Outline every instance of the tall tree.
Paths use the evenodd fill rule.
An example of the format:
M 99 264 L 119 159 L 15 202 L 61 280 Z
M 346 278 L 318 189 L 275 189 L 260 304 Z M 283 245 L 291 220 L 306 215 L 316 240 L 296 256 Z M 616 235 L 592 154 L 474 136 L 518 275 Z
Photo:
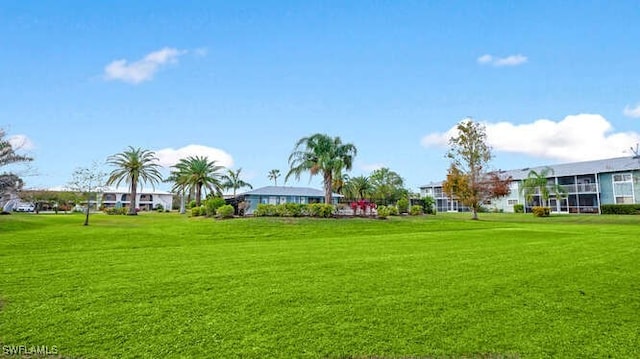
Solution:
M 175 170 L 170 174 L 175 177 L 175 186 L 181 186 L 186 189 L 195 189 L 195 196 L 196 206 L 201 206 L 202 188 L 208 189 L 211 193 L 215 193 L 222 196 L 222 175 L 220 172 L 225 168 L 222 166 L 217 166 L 215 160 L 210 160 L 205 156 L 190 156 L 181 160 L 174 166 Z
M 110 174 L 106 184 L 107 186 L 115 184 L 117 188 L 123 181 L 130 186 L 130 200 L 129 215 L 136 215 L 136 201 L 138 185 L 142 185 L 149 182 L 154 189 L 156 184 L 161 181 L 161 175 L 159 171 L 160 166 L 157 162 L 157 158 L 153 151 L 146 150 L 130 146 L 123 152 L 107 157 L 107 164 L 116 167 Z
M 227 174 L 222 176 L 222 188 L 227 189 L 233 189 L 233 196 L 235 199 L 237 190 L 244 187 L 253 188 L 251 184 L 241 179 L 241 167 L 235 171 L 228 169 Z
M 334 173 L 344 169 L 351 170 L 354 158 L 357 153 L 356 147 L 350 143 L 343 143 L 340 137 L 331 137 L 325 134 L 318 133 L 307 137 L 303 137 L 298 141 L 289 157 L 290 170 L 286 176 L 285 181 L 292 175 L 299 180 L 300 176 L 303 172 L 309 172 L 311 176 L 318 174 L 322 174 L 325 196 L 325 203 L 332 204 L 332 186 Z
M 280 171 L 279 169 L 273 169 L 268 172 L 268 179 L 274 181 L 274 185 L 277 186 L 277 179 L 281 176 Z
M 520 190 L 524 195 L 527 202 L 531 202 L 535 195 L 539 195 L 541 200 L 540 205 L 544 205 L 549 206 L 549 200 L 552 193 L 558 198 L 562 198 L 567 195 L 565 189 L 553 182 L 549 182 L 548 178 L 553 176 L 554 172 L 552 168 L 546 167 L 538 172 L 532 170 L 529 172 L 527 178 L 523 180 Z
M 443 190 L 449 197 L 458 199 L 473 211 L 472 219 L 477 220 L 480 207 L 486 200 L 508 194 L 510 178 L 502 180 L 495 172 L 491 176 L 491 172 L 487 170 L 489 163 L 493 156 L 490 148 L 487 143 L 485 127 L 471 119 L 466 119 L 457 124 L 457 136 L 450 138 L 449 142 L 450 148 L 447 155 L 451 162 L 446 181 L 443 184 Z M 500 191 L 506 188 L 507 192 Z
M 98 202 L 96 197 L 104 190 L 106 173 L 104 173 L 97 163 L 93 163 L 91 167 L 80 167 L 75 169 L 72 175 L 72 178 L 67 187 L 72 191 L 83 197 L 87 202 L 87 209 L 86 207 L 84 226 L 89 225 L 90 207 L 90 202 L 92 198 L 96 198 L 96 206 Z
M 373 196 L 376 200 L 386 204 L 387 203 L 393 203 L 404 197 L 408 197 L 408 191 L 404 187 L 404 181 L 400 175 L 394 171 L 392 171 L 388 168 L 385 167 L 377 169 L 372 172 L 370 176 L 370 180 L 373 187 Z

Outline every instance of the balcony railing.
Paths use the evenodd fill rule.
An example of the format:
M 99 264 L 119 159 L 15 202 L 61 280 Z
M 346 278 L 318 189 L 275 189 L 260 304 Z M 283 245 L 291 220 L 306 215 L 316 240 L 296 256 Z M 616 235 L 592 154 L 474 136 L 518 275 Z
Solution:
M 582 183 L 584 184 L 580 184 L 560 185 L 559 187 L 563 188 L 567 193 L 595 193 L 599 190 L 597 184 L 591 183 Z

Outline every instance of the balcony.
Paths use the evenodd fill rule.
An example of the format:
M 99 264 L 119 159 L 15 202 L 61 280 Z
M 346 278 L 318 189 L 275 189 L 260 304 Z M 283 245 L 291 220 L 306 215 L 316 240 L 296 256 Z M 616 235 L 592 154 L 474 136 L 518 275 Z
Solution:
M 596 193 L 598 192 L 598 188 L 597 184 L 593 183 L 578 183 L 580 184 L 559 185 L 560 189 L 561 188 L 568 193 Z M 551 187 L 550 189 L 549 187 L 550 192 L 553 192 Z

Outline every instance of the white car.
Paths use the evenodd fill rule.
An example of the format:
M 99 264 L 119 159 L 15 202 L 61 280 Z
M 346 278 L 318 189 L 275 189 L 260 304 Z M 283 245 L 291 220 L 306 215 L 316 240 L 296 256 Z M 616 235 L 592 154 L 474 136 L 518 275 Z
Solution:
M 32 212 L 35 210 L 35 206 L 32 204 L 28 203 L 24 203 L 19 205 L 18 205 L 15 210 L 18 212 Z

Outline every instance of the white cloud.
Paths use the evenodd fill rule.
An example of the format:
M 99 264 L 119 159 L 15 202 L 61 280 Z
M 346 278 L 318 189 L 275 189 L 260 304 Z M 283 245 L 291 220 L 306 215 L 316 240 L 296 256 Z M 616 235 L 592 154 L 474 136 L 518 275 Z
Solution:
M 489 55 L 490 54 L 485 54 L 477 59 L 477 62 L 481 64 L 488 64 L 492 62 L 493 60 L 493 56 Z
M 496 151 L 524 154 L 536 157 L 564 161 L 580 161 L 620 157 L 628 154 L 628 149 L 635 144 L 640 142 L 640 133 L 634 132 L 614 132 L 613 126 L 603 116 L 596 114 L 580 114 L 568 116 L 558 122 L 542 119 L 526 124 L 514 124 L 507 122 L 485 123 L 488 143 Z M 424 136 L 421 142 L 424 147 L 447 147 L 449 138 L 456 135 L 455 125 L 445 133 L 435 133 Z
M 143 58 L 137 61 L 129 63 L 124 59 L 116 60 L 105 66 L 105 71 L 104 75 L 106 80 L 120 80 L 128 83 L 137 84 L 151 79 L 161 66 L 169 64 L 176 63 L 179 56 L 184 55 L 188 51 L 165 47 L 165 48 L 148 54 Z
M 169 148 L 162 149 L 155 151 L 159 161 L 158 163 L 162 166 L 167 168 L 176 164 L 180 159 L 189 157 L 190 156 L 202 156 L 206 157 L 210 160 L 215 160 L 217 165 L 220 165 L 229 168 L 233 166 L 233 160 L 232 156 L 223 150 L 201 145 L 191 144 L 177 149 Z
M 26 136 L 24 135 L 13 135 L 9 137 L 8 136 L 8 141 L 11 145 L 14 150 L 26 150 L 26 151 L 34 149 L 35 147 L 34 143 Z
M 495 57 L 489 54 L 481 55 L 476 61 L 480 64 L 487 65 L 491 65 L 496 67 L 511 66 L 517 66 L 525 63 L 529 60 L 526 56 L 519 54 L 515 55 L 511 55 L 503 58 Z
M 640 104 L 637 104 L 635 107 L 631 107 L 627 105 L 624 109 L 623 114 L 628 117 L 635 118 L 640 118 Z

